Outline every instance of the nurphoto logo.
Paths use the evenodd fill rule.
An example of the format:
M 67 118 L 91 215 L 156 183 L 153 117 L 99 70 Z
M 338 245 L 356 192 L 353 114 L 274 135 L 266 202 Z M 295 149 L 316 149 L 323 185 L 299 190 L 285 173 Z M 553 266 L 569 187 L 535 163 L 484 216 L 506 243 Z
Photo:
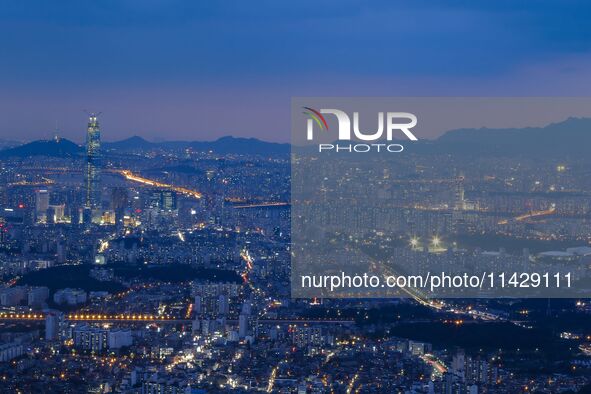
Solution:
M 352 112 L 353 122 L 347 112 L 337 109 L 323 109 L 317 110 L 310 107 L 303 107 L 307 120 L 307 140 L 314 140 L 314 128 L 325 132 L 329 132 L 329 126 L 324 114 L 335 115 L 338 125 L 338 141 L 351 141 L 353 136 L 354 140 L 370 142 L 383 140 L 387 142 L 391 142 L 397 134 L 405 137 L 411 141 L 419 141 L 410 129 L 417 125 L 417 118 L 414 114 L 406 112 L 378 112 L 378 123 L 377 130 L 368 132 L 360 130 L 359 112 Z M 377 152 L 385 151 L 393 153 L 398 153 L 404 150 L 403 145 L 397 143 L 361 143 L 357 144 L 319 143 L 319 152 L 327 151 L 356 153 Z

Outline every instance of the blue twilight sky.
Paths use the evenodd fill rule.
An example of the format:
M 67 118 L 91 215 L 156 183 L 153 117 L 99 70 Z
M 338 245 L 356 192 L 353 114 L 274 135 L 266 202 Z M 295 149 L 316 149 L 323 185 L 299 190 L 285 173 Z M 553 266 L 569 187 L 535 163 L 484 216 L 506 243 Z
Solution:
M 97 1 L 69 0 L 0 0 L 0 138 L 21 140 L 50 137 L 57 124 L 61 135 L 81 142 L 84 138 L 85 110 L 104 111 L 101 117 L 104 140 L 115 140 L 137 134 L 151 140 L 176 139 L 211 140 L 224 135 L 251 136 L 274 141 L 289 141 L 290 97 L 295 96 L 506 95 L 516 96 L 541 95 L 581 96 L 591 94 L 591 2 L 563 0 L 373 1 L 368 0 L 290 1 L 105 0 Z

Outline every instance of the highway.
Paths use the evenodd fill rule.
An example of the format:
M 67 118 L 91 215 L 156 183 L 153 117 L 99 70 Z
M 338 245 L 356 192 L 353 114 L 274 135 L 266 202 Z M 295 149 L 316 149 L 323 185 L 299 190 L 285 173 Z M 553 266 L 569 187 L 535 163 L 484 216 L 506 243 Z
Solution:
M 241 209 L 258 208 L 273 207 L 284 206 L 288 206 L 291 204 L 287 202 L 265 202 L 263 203 L 257 203 L 241 205 L 236 205 L 232 208 L 237 209 Z
M 180 324 L 191 323 L 194 319 L 181 318 L 168 315 L 159 315 L 136 313 L 138 314 L 123 314 L 113 315 L 98 313 L 84 312 L 86 313 L 76 313 L 64 314 L 64 321 L 105 322 L 152 323 L 159 323 Z M 355 323 L 353 319 L 335 319 L 325 318 L 321 319 L 317 318 L 277 318 L 273 319 L 258 319 L 258 323 L 269 324 L 338 324 L 351 325 Z M 0 321 L 43 321 L 47 316 L 42 312 L 18 313 L 8 313 L 2 312 L 0 315 Z M 238 324 L 238 319 L 226 319 L 227 323 Z
M 195 190 L 164 183 L 154 180 L 143 177 L 135 174 L 129 170 L 115 170 L 115 172 L 121 175 L 128 180 L 134 182 L 139 183 L 150 186 L 161 188 L 169 189 L 188 196 L 198 199 L 202 198 L 202 193 Z
M 528 219 L 533 218 L 550 215 L 554 214 L 556 212 L 556 208 L 552 206 L 552 208 L 546 210 L 536 211 L 531 211 L 525 214 L 519 215 L 512 220 L 517 221 L 523 221 Z M 502 220 L 497 224 L 502 225 L 509 224 L 509 220 Z

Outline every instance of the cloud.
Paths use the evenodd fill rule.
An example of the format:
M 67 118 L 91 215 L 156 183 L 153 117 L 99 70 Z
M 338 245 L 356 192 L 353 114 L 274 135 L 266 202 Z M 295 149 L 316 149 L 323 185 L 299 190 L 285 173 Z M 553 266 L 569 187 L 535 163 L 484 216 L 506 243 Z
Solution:
M 78 137 L 83 107 L 105 111 L 104 123 L 119 133 L 144 133 L 148 137 L 170 132 L 181 138 L 216 136 L 226 134 L 253 135 L 276 140 L 287 140 L 290 96 L 333 95 L 566 95 L 587 93 L 591 39 L 587 24 L 591 11 L 591 3 L 575 1 L 453 1 L 437 4 L 431 1 L 302 1 L 294 2 L 262 1 L 106 0 L 102 2 L 73 0 L 54 2 L 34 0 L 26 2 L 4 2 L 0 7 L 0 35 L 11 39 L 0 40 L 0 96 L 2 120 L 0 136 L 18 132 L 30 136 L 52 129 L 57 119 L 67 135 Z M 234 116 L 221 116 L 225 110 Z

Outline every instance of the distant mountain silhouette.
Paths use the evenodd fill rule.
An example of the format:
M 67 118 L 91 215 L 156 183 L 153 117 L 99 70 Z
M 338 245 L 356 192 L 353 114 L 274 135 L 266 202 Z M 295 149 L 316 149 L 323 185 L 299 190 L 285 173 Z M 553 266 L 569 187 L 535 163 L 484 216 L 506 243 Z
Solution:
M 22 145 L 22 142 L 20 142 L 12 140 L 7 140 L 1 139 L 0 142 L 0 150 L 7 149 L 15 147 Z
M 458 154 L 465 153 L 475 154 L 510 155 L 571 155 L 589 154 L 591 143 L 591 118 L 569 118 L 561 122 L 555 123 L 542 127 L 496 129 L 483 128 L 479 129 L 460 129 L 448 131 L 434 142 L 423 144 L 422 149 Z
M 141 137 L 137 136 L 133 136 L 131 137 L 120 141 L 114 142 L 104 142 L 102 146 L 106 149 L 121 150 L 146 149 L 151 148 L 154 144 L 148 141 Z
M 207 141 L 178 141 L 150 142 L 138 136 L 136 136 L 117 142 L 109 142 L 103 143 L 103 147 L 108 150 L 123 151 L 129 151 L 151 149 L 185 149 L 190 148 L 196 151 L 206 152 L 210 151 L 221 154 L 258 154 L 263 155 L 288 154 L 290 150 L 289 144 L 267 142 L 252 138 L 223 137 L 211 142 Z
M 272 143 L 263 141 L 253 138 L 222 137 L 215 141 L 211 142 L 194 142 L 190 143 L 190 147 L 196 150 L 211 151 L 223 154 L 241 153 L 264 154 L 288 154 L 290 151 L 290 144 Z
M 103 142 L 102 146 L 105 151 L 124 152 L 139 151 L 151 149 L 185 149 L 190 148 L 196 151 L 206 152 L 210 151 L 221 154 L 253 154 L 266 155 L 287 154 L 291 151 L 289 144 L 267 142 L 252 138 L 223 137 L 215 141 L 208 142 L 196 141 L 182 141 L 150 142 L 137 135 L 117 142 Z M 84 147 L 64 138 L 60 139 L 34 141 L 17 147 L 0 150 L 0 158 L 15 157 L 45 156 L 56 157 L 73 157 L 84 153 Z
M 434 141 L 423 140 L 412 146 L 412 151 L 418 153 L 447 153 L 452 154 L 510 156 L 520 155 L 533 156 L 552 156 L 589 155 L 591 143 L 591 118 L 569 118 L 563 121 L 542 127 L 496 129 L 487 128 L 450 130 Z M 284 155 L 290 152 L 290 144 L 266 142 L 253 138 L 222 137 L 214 141 L 178 141 L 150 142 L 137 135 L 117 142 L 103 142 L 104 151 L 123 152 L 140 151 L 150 149 L 190 149 L 200 152 L 213 152 L 221 154 L 239 154 Z M 84 148 L 66 139 L 36 141 L 16 147 L 0 151 L 0 158 L 13 157 L 25 157 L 42 155 L 56 157 L 71 157 L 83 154 Z
M 3 150 L 0 151 L 0 158 L 16 157 L 23 158 L 34 156 L 60 157 L 64 158 L 77 156 L 83 153 L 84 149 L 73 142 L 66 139 L 54 139 L 50 140 L 38 140 L 16 147 Z

